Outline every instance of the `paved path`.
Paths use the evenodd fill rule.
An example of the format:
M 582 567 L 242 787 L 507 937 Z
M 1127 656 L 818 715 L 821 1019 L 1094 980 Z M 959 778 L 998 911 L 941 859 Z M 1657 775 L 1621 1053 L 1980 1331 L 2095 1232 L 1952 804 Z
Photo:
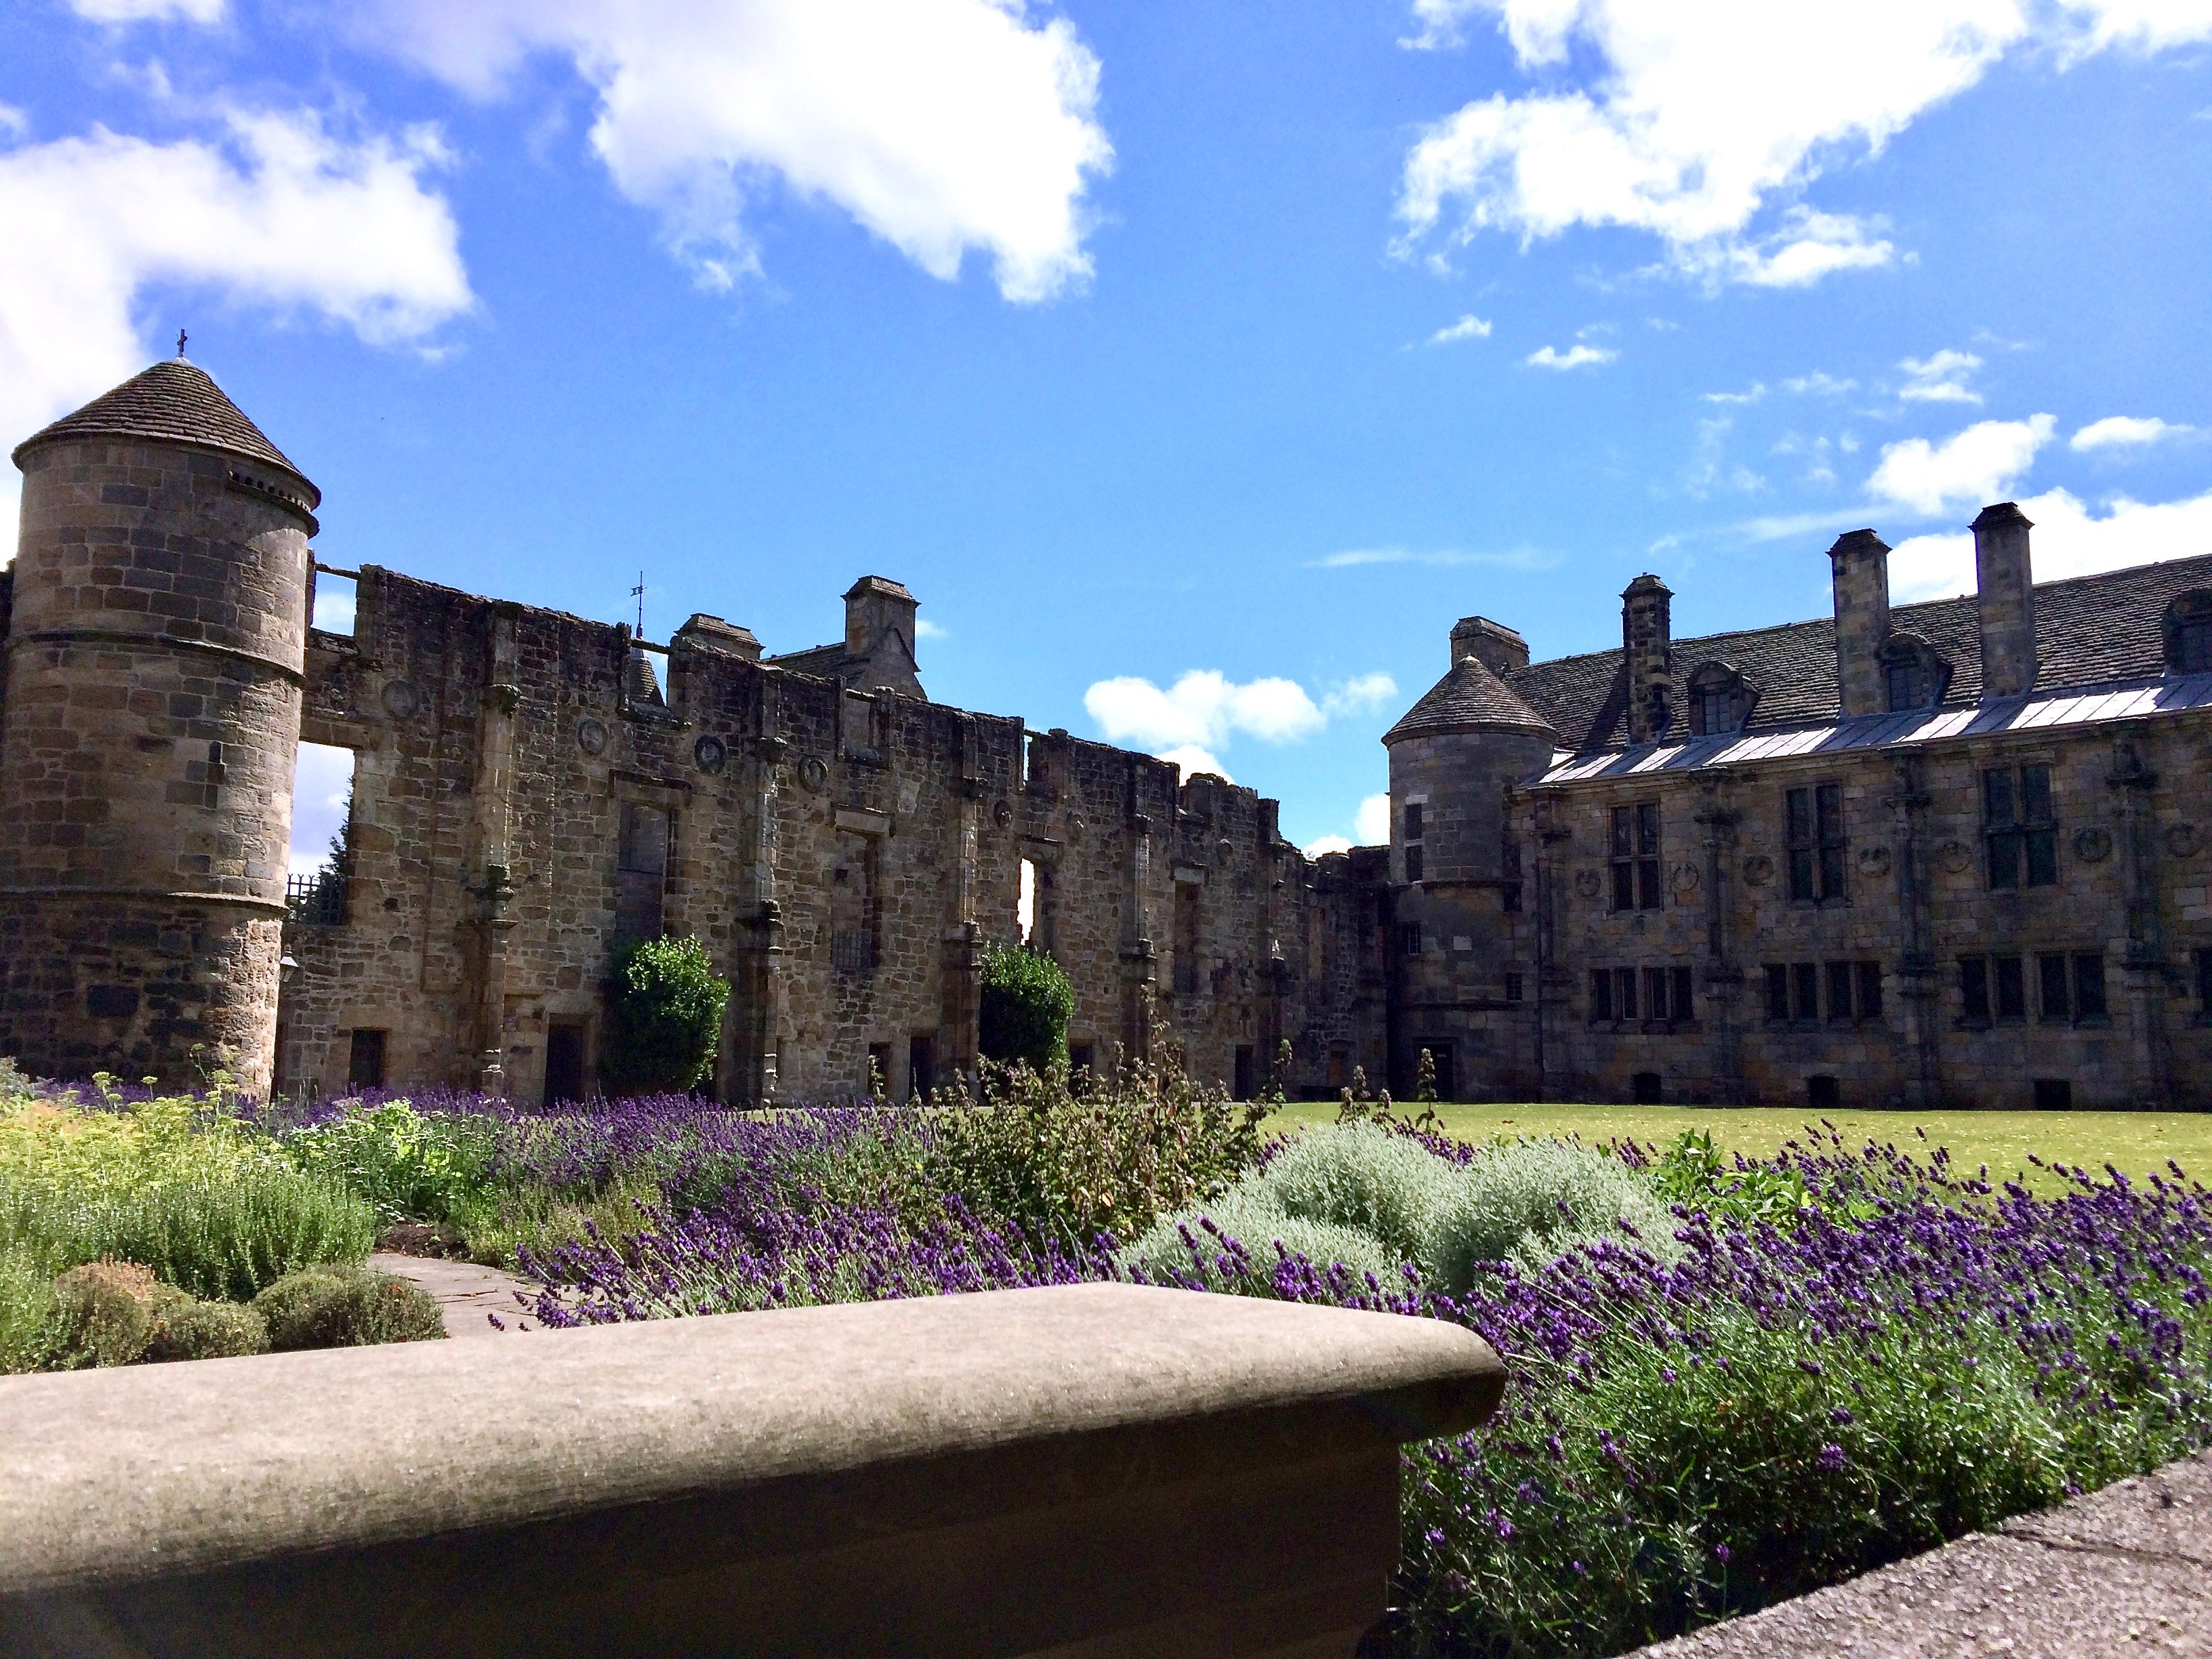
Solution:
M 2212 1656 L 2212 1453 L 2204 1453 L 2117 1486 L 1751 1616 L 1639 1651 L 1632 1659 L 2091 1659 L 2096 1656 Z
M 538 1328 L 538 1320 L 526 1316 L 514 1293 L 520 1291 L 534 1302 L 540 1288 L 510 1273 L 465 1261 L 380 1252 L 368 1257 L 369 1268 L 411 1281 L 430 1293 L 441 1306 L 448 1338 L 478 1339 L 502 1334 L 487 1316 L 495 1313 L 508 1333 Z

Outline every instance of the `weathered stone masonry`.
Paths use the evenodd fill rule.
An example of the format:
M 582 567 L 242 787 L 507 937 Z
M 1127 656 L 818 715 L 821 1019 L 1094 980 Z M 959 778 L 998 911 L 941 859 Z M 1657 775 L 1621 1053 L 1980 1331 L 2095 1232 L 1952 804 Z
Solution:
M 221 1052 L 252 1088 L 339 1090 L 352 1082 L 493 1087 L 526 1099 L 590 1089 L 604 980 L 615 944 L 637 933 L 697 934 L 733 985 L 716 1091 L 730 1101 L 842 1097 L 865 1088 L 872 1060 L 895 1096 L 973 1067 L 981 950 L 1017 936 L 1026 862 L 1037 942 L 1066 966 L 1078 994 L 1072 1046 L 1098 1069 L 1174 1049 L 1200 1075 L 1257 1089 L 1285 1039 L 1297 1056 L 1291 1085 L 1318 1091 L 1354 1064 L 1382 1070 L 1383 1008 L 1372 991 L 1387 915 L 1342 854 L 1313 866 L 1279 837 L 1274 802 L 1150 757 L 927 702 L 915 665 L 913 595 L 880 577 L 852 586 L 842 643 L 769 659 L 746 629 L 696 615 L 664 647 L 611 626 L 362 568 L 351 636 L 310 630 L 313 489 L 195 368 L 164 363 L 25 444 L 25 538 L 14 580 L 0 749 L 15 813 L 0 848 L 0 1046 L 36 1071 L 188 1076 Z M 355 754 L 349 863 L 339 902 L 283 926 L 294 750 L 301 738 Z M 283 489 L 243 490 L 232 476 L 250 456 L 281 471 Z M 245 639 L 210 670 L 198 639 L 221 623 Z M 143 475 L 128 502 L 98 494 Z

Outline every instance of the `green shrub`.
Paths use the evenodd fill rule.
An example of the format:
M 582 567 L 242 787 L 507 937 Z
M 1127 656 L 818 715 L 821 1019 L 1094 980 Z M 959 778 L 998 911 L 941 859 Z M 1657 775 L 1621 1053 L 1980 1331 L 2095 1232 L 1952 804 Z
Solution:
M 0 1239 L 0 1373 L 18 1373 L 39 1369 L 50 1348 L 57 1315 L 52 1276 L 29 1250 Z
M 1555 1139 L 1528 1139 L 1497 1144 L 1481 1150 L 1458 1172 L 1450 1204 L 1438 1214 L 1420 1260 L 1425 1279 L 1432 1287 L 1455 1296 L 1465 1293 L 1484 1265 L 1510 1260 L 1524 1267 L 1537 1266 L 1579 1244 L 1601 1237 L 1626 1243 L 1619 1224 L 1629 1222 L 1644 1247 L 1666 1260 L 1680 1255 L 1673 1236 L 1677 1224 L 1648 1182 L 1616 1156 Z
M 403 1100 L 373 1108 L 354 1106 L 328 1122 L 295 1131 L 284 1139 L 286 1148 L 303 1170 L 349 1189 L 374 1206 L 380 1224 L 410 1220 L 447 1223 L 481 1215 L 494 1205 L 493 1165 L 498 1148 L 498 1124 L 488 1115 L 462 1112 L 420 1115 Z
M 1248 1182 L 1177 1214 L 1162 1218 L 1116 1255 L 1121 1267 L 1139 1269 L 1152 1281 L 1198 1278 L 1211 1290 L 1264 1293 L 1280 1256 L 1276 1248 L 1306 1257 L 1322 1267 L 1340 1263 L 1357 1275 L 1371 1273 L 1387 1286 L 1399 1279 L 1401 1255 L 1376 1235 L 1354 1224 L 1290 1214 L 1280 1207 L 1261 1183 Z M 1224 1244 L 1224 1237 L 1243 1246 L 1241 1261 Z
M 1035 1242 L 1054 1240 L 1087 1244 L 1103 1232 L 1133 1238 L 1164 1213 L 1183 1210 L 1217 1195 L 1257 1160 L 1268 1102 L 1237 1103 L 1221 1089 L 1200 1085 L 1177 1069 L 1141 1070 L 1073 1092 L 1064 1064 L 1042 1076 L 1018 1064 L 995 1077 L 989 1104 L 948 1104 L 933 1115 L 931 1145 L 921 1161 L 924 1182 L 939 1193 L 957 1194 L 977 1214 L 1011 1224 Z
M 1067 1063 L 1066 1031 L 1073 1010 L 1073 992 L 1065 971 L 1048 956 L 1020 946 L 998 946 L 986 951 L 981 963 L 978 1044 L 982 1057 L 1006 1065 L 1024 1064 L 1040 1077 Z
M 265 1320 L 271 1349 L 278 1352 L 443 1339 L 445 1334 L 441 1311 L 433 1297 L 407 1281 L 356 1267 L 320 1267 L 289 1273 L 255 1296 L 252 1307 Z
M 1293 1139 L 1256 1180 L 1256 1188 L 1285 1214 L 1319 1223 L 1355 1228 L 1387 1243 L 1399 1261 L 1425 1261 L 1441 1218 L 1458 1203 L 1463 1183 L 1460 1169 L 1412 1137 L 1393 1133 L 1369 1121 L 1310 1128 Z
M 247 1356 L 269 1352 L 271 1338 L 264 1318 L 252 1307 L 233 1303 L 181 1298 L 162 1310 L 141 1358 L 141 1363 L 164 1363 L 206 1358 Z
M 52 1336 L 53 1358 L 62 1368 L 120 1366 L 135 1363 L 145 1352 L 167 1304 L 186 1299 L 173 1288 L 161 1285 L 146 1267 L 126 1261 L 104 1260 L 76 1267 L 56 1279 L 53 1290 L 57 1317 Z
M 15 1061 L 9 1057 L 0 1054 L 0 1102 L 27 1101 L 33 1096 L 34 1085 L 19 1068 Z
M 611 1094 L 684 1093 L 711 1079 L 730 982 L 715 975 L 704 945 L 696 938 L 641 940 L 623 946 L 616 956 L 607 994 L 607 1021 L 601 1059 L 602 1080 Z

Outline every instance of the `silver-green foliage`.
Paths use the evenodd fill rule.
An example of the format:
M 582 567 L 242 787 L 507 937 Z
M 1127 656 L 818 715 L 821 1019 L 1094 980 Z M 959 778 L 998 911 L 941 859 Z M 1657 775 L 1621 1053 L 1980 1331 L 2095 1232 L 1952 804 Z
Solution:
M 1197 1279 L 1211 1290 L 1232 1291 L 1255 1281 L 1263 1285 L 1279 1257 L 1276 1248 L 1324 1266 L 1339 1262 L 1357 1273 L 1372 1272 L 1380 1279 L 1395 1277 L 1400 1255 L 1379 1237 L 1360 1226 L 1288 1212 L 1255 1178 L 1234 1187 L 1210 1202 L 1161 1219 L 1118 1254 L 1119 1262 L 1153 1280 Z
M 1645 1248 L 1668 1260 L 1681 1253 L 1672 1237 L 1675 1224 L 1663 1201 L 1639 1173 L 1612 1154 L 1557 1139 L 1534 1139 L 1495 1144 L 1480 1151 L 1458 1172 L 1454 1200 L 1440 1214 L 1419 1260 L 1430 1285 L 1453 1294 L 1463 1293 L 1484 1265 L 1509 1260 L 1523 1267 L 1537 1267 L 1571 1249 L 1601 1237 L 1626 1243 L 1620 1224 L 1626 1220 Z

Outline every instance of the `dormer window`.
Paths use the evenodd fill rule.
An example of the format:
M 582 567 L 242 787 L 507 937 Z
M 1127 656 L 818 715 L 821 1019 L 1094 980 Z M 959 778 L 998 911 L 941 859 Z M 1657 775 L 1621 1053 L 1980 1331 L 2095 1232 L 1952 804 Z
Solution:
M 1701 665 L 1691 675 L 1687 702 L 1692 732 L 1698 736 L 1715 736 L 1740 731 L 1747 718 L 1752 700 L 1741 673 L 1729 664 L 1715 662 Z
M 2178 595 L 2167 607 L 2164 620 L 2166 657 L 2168 671 L 2179 674 L 2212 673 L 2212 593 L 2201 590 Z
M 1894 714 L 1929 708 L 1940 703 L 1948 687 L 1951 670 L 1926 641 L 1913 635 L 1894 635 L 1883 647 L 1881 658 L 1887 709 Z

